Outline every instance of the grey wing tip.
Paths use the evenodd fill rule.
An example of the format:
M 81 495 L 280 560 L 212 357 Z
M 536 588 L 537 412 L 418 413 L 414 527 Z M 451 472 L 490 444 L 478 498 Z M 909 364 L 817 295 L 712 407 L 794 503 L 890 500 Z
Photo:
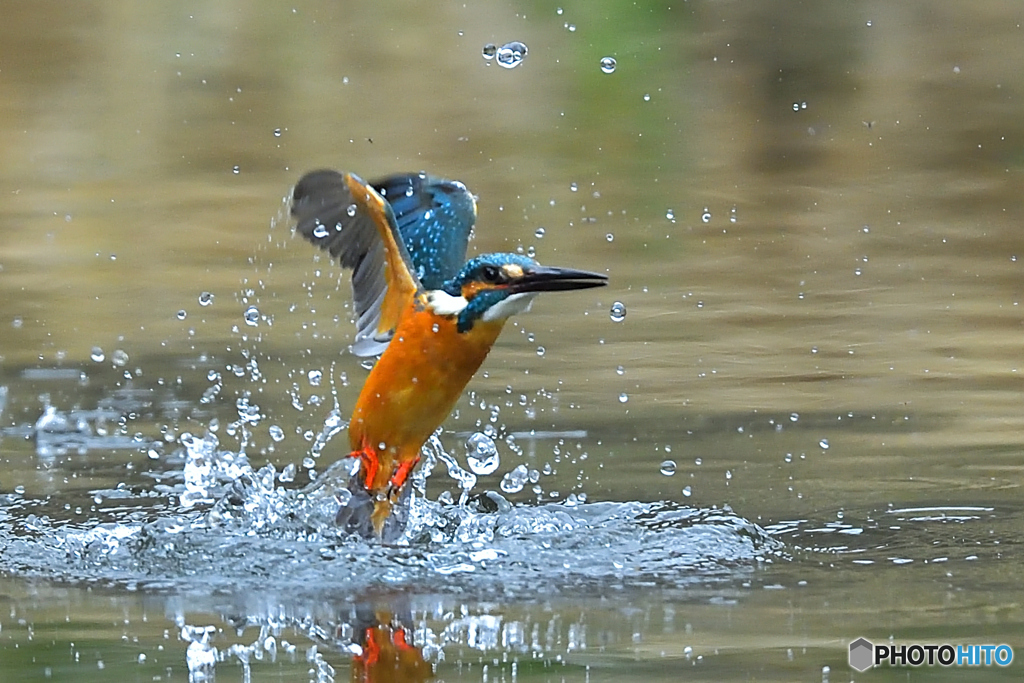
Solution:
M 357 337 L 350 347 L 351 352 L 355 355 L 361 357 L 373 357 L 381 355 L 389 344 L 390 339 L 380 339 L 370 336 Z
M 371 246 L 375 237 L 357 226 L 367 220 L 362 214 L 355 212 L 353 200 L 343 174 L 335 170 L 323 169 L 304 174 L 292 190 L 291 214 L 296 222 L 295 231 L 315 246 L 330 253 L 332 257 L 338 258 L 342 267 L 353 268 L 360 263 Z
M 342 173 L 329 169 L 321 169 L 307 173 L 301 177 L 293 189 L 292 196 L 291 215 L 297 218 L 323 207 L 336 198 L 339 191 L 347 194 L 347 187 Z

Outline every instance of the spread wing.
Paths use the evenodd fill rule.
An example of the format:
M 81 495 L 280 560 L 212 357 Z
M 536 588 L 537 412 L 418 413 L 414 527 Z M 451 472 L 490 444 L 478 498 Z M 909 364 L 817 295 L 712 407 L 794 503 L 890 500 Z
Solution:
M 420 287 L 390 204 L 372 187 L 353 174 L 322 170 L 311 172 L 300 179 L 293 191 L 291 212 L 296 221 L 296 231 L 320 248 L 326 250 L 345 267 L 353 270 L 352 282 L 358 330 L 351 350 L 357 355 L 371 356 L 383 353 L 403 311 Z
M 476 218 L 476 201 L 462 182 L 447 180 L 420 173 L 396 175 L 374 181 L 373 185 L 391 205 L 403 240 L 410 254 L 414 271 L 426 289 L 439 289 L 445 281 L 453 277 L 465 264 L 468 241 Z

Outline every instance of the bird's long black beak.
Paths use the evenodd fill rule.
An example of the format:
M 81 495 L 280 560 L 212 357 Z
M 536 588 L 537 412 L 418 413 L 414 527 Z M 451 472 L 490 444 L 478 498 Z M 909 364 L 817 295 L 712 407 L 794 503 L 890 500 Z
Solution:
M 509 285 L 509 289 L 514 293 L 529 292 L 562 291 L 585 289 L 603 286 L 607 284 L 608 276 L 601 274 L 587 271 L 564 268 L 537 266 L 525 271 L 522 277 Z

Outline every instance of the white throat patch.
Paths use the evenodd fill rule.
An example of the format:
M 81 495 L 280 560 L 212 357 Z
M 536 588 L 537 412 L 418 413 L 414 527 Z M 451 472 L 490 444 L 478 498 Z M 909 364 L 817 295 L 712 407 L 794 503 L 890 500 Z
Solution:
M 514 315 L 528 311 L 538 292 L 524 292 L 513 294 L 486 310 L 482 316 L 482 320 L 489 322 L 497 320 L 504 320 Z
M 432 312 L 438 315 L 445 316 L 457 315 L 468 305 L 468 301 L 461 296 L 452 296 L 441 290 L 433 290 L 426 293 L 426 301 L 427 305 Z

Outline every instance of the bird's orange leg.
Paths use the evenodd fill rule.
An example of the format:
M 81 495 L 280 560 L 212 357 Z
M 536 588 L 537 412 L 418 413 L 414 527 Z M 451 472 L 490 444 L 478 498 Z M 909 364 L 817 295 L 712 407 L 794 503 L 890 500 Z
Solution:
M 394 474 L 390 479 L 390 483 L 394 490 L 398 490 L 401 489 L 412 470 L 415 467 L 419 460 L 418 454 L 414 459 L 408 460 L 400 464 Z
M 380 465 L 378 456 L 375 450 L 371 446 L 364 444 L 360 450 L 351 452 L 350 457 L 356 457 L 362 462 L 363 478 L 363 484 L 366 489 L 370 490 L 372 486 Z

